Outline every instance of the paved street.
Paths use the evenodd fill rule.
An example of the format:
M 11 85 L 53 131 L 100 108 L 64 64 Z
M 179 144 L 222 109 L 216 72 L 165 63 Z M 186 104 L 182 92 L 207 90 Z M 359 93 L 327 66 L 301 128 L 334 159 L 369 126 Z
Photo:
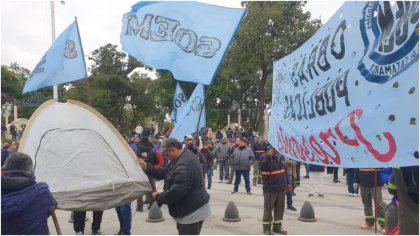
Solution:
M 309 184 L 309 179 L 302 179 L 301 186 L 295 190 L 297 196 L 294 197 L 294 206 L 299 210 L 295 212 L 288 210 L 285 211 L 283 227 L 291 234 L 322 235 L 326 234 L 330 235 L 341 234 L 359 235 L 364 234 L 374 234 L 374 230 L 362 230 L 358 227 L 363 223 L 364 218 L 363 211 L 363 207 L 360 196 L 358 197 L 347 196 L 347 188 L 345 184 L 345 176 L 342 176 L 342 169 L 340 169 L 339 179 L 342 183 L 332 183 L 333 176 L 324 174 L 325 188 L 325 198 L 321 198 L 317 196 L 308 198 Z M 210 191 L 211 198 L 210 201 L 212 214 L 210 218 L 204 222 L 201 234 L 219 235 L 242 234 L 242 235 L 255 234 L 262 234 L 262 222 L 263 208 L 262 185 L 252 186 L 253 195 L 247 195 L 244 186 L 243 179 L 239 189 L 239 193 L 231 195 L 234 186 L 224 183 L 218 183 L 218 170 L 215 170 L 213 178 L 213 185 Z M 147 208 L 144 212 L 135 212 L 136 202 L 132 202 L 133 213 L 132 228 L 132 234 L 150 235 L 163 234 L 177 234 L 176 224 L 169 215 L 166 205 L 162 207 L 163 216 L 165 220 L 159 223 L 150 223 L 146 221 L 148 214 Z M 111 209 L 104 212 L 101 229 L 107 234 L 113 234 L 117 232 L 119 228 L 118 218 L 114 209 Z M 305 201 L 310 201 L 314 208 L 317 220 L 316 222 L 303 222 L 298 220 L 300 208 Z M 223 221 L 224 213 L 227 205 L 230 200 L 236 204 L 242 221 L 231 223 Z M 74 234 L 73 225 L 67 222 L 71 212 L 61 211 L 57 211 L 57 215 L 61 229 L 63 234 Z M 88 212 L 89 221 L 86 224 L 85 233 L 90 235 L 90 227 L 92 218 L 92 214 Z M 389 203 L 391 198 L 386 189 L 383 189 L 384 202 Z M 56 233 L 51 217 L 49 220 L 49 226 L 51 233 Z M 160 180 L 157 184 L 158 189 L 162 189 L 164 183 Z M 304 176 L 304 168 L 301 168 L 302 173 Z M 380 231 L 378 225 L 378 235 Z

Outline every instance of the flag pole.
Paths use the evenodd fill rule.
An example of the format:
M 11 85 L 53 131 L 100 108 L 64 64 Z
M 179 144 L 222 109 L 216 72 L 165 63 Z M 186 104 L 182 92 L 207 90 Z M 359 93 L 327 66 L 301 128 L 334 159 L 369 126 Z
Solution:
M 55 18 L 54 1 L 50 1 L 51 15 L 51 29 L 52 43 L 54 43 L 55 39 Z M 53 85 L 53 99 L 57 101 L 58 99 L 58 85 Z
M 203 104 L 200 110 L 199 118 L 197 123 L 196 134 L 197 139 L 199 140 L 199 129 L 202 113 L 207 99 L 208 93 L 208 91 L 209 87 L 208 87 L 205 85 L 204 84 L 205 94 Z M 194 142 L 194 146 L 197 141 L 196 139 Z M 207 126 L 206 123 L 205 126 Z M 207 119 L 206 122 L 207 124 Z M 204 137 L 203 140 L 204 142 Z M 198 84 L 197 85 L 198 87 Z
M 375 168 L 374 171 L 375 169 L 374 174 L 374 231 L 376 235 L 377 232 L 377 172 Z

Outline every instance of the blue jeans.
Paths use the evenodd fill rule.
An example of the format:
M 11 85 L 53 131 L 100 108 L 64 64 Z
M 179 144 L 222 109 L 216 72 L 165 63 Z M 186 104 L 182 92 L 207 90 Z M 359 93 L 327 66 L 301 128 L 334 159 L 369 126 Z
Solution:
M 220 160 L 218 161 L 219 163 L 219 180 L 223 181 L 223 177 L 226 181 L 229 180 L 229 165 L 227 160 Z
M 208 167 L 207 172 L 207 183 L 208 185 L 207 184 L 208 187 L 206 188 L 211 189 L 212 181 L 213 171 L 213 167 Z
M 297 162 L 296 165 L 296 181 L 299 182 L 300 182 L 300 170 L 301 162 Z
M 236 192 L 238 191 L 238 187 L 241 181 L 241 175 L 243 176 L 245 183 L 245 187 L 247 192 L 249 192 L 251 191 L 250 184 L 250 170 L 235 170 L 235 174 L 234 191 Z
M 286 193 L 287 201 L 287 207 L 291 207 L 293 204 L 292 196 L 292 192 L 288 192 Z M 289 184 L 290 183 L 292 183 L 292 178 L 291 176 L 287 176 Z
M 117 207 L 115 209 L 117 213 L 120 224 L 120 232 L 121 232 L 126 235 L 130 235 L 131 233 L 132 214 L 131 213 L 131 203 L 127 203 L 127 204 Z
M 305 164 L 306 176 L 309 176 L 309 164 L 305 163 L 304 166 Z
M 356 193 L 357 195 L 358 191 L 355 190 L 353 186 L 353 171 L 347 171 L 346 176 L 346 183 L 348 186 L 348 193 Z

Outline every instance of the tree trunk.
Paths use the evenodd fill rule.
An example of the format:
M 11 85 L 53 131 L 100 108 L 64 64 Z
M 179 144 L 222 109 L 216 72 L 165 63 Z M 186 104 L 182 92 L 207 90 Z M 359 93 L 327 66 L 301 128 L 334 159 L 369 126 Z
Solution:
M 268 75 L 267 70 L 266 72 L 265 67 L 262 71 L 261 80 L 259 85 L 258 96 L 259 101 L 258 108 L 258 123 L 257 128 L 260 136 L 261 135 L 264 133 L 264 120 L 265 100 L 265 91 L 264 89 L 265 85 Z

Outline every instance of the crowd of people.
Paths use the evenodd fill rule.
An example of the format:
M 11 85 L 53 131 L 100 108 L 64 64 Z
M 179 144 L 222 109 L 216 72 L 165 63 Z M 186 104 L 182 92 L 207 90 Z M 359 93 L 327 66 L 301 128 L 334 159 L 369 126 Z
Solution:
M 9 128 L 8 129 L 4 123 L 1 123 L 1 137 L 4 138 L 6 137 L 6 134 L 10 134 L 10 136 L 12 139 L 12 140 L 16 141 L 20 140 L 26 127 L 26 125 L 25 124 L 21 124 L 20 127 L 18 127 L 12 122 L 9 126 Z
M 201 135 L 187 135 L 182 142 L 168 137 L 170 129 L 155 132 L 152 126 L 144 128 L 139 125 L 133 130 L 132 135 L 126 135 L 126 140 L 138 158 L 139 164 L 147 175 L 152 186 L 152 191 L 137 199 L 136 211 L 144 212 L 144 204 L 149 210 L 153 203 L 168 205 L 169 213 L 176 221 L 179 234 L 199 234 L 204 222 L 211 214 L 209 201 L 214 169 L 219 169 L 218 183 L 232 184 L 232 195 L 237 193 L 243 177 L 246 193 L 252 195 L 252 188 L 260 184 L 263 190 L 264 210 L 262 228 L 263 234 L 286 234 L 287 232 L 283 227 L 283 215 L 285 210 L 297 211 L 293 203 L 294 190 L 300 186 L 300 167 L 304 164 L 306 175 L 301 178 L 309 178 L 311 187 L 307 197 L 326 197 L 323 189 L 325 166 L 301 163 L 278 153 L 272 145 L 262 136 L 258 137 L 251 129 L 238 129 L 217 130 L 214 134 L 211 128 L 202 129 Z M 385 210 L 382 203 L 381 188 L 390 178 L 389 191 L 394 197 L 393 204 L 399 207 L 399 218 L 410 216 L 409 224 L 399 224 L 400 232 L 418 235 L 418 168 L 397 168 L 388 175 L 383 175 L 390 169 L 373 168 L 345 169 L 348 196 L 361 196 L 365 217 L 362 229 L 373 228 L 375 221 L 372 200 L 378 206 L 377 219 L 383 234 L 390 233 L 385 230 Z M 2 234 L 31 234 L 39 232 L 48 232 L 46 219 L 57 204 L 49 192 L 47 184 L 35 182 L 32 163 L 30 157 L 22 153 L 16 153 L 16 146 L 5 143 L 2 149 L 2 207 L 2 225 L 17 225 L 16 219 L 26 219 L 25 217 L 16 218 L 16 214 L 28 214 L 27 212 L 7 209 L 17 196 L 27 198 L 26 194 L 30 194 L 33 199 L 43 198 L 42 202 L 34 202 L 32 206 L 44 214 L 37 214 L 39 224 L 33 224 L 31 220 L 20 222 L 24 227 L 15 228 L 2 226 Z M 115 208 L 120 224 L 116 234 L 127 235 L 131 234 L 131 221 L 132 217 L 131 202 Z M 70 218 L 76 234 L 84 234 L 86 211 L 75 211 Z M 103 211 L 93 211 L 92 234 L 104 234 L 100 229 Z M 333 174 L 332 183 L 338 183 L 338 168 L 328 168 L 327 172 Z M 163 191 L 159 193 L 154 183 L 158 180 L 164 180 Z M 253 177 L 251 187 L 251 168 Z

